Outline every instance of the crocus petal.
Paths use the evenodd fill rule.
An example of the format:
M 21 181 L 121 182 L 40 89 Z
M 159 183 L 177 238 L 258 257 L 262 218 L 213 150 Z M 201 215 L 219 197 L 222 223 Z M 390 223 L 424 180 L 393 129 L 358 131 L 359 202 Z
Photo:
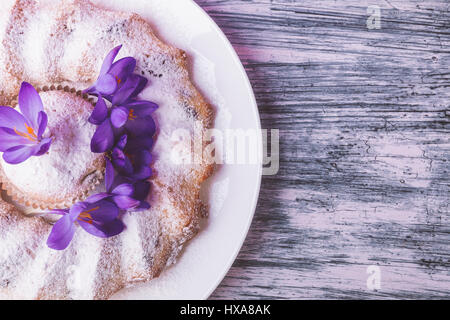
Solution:
M 125 125 L 126 129 L 134 136 L 141 136 L 143 135 L 152 136 L 155 134 L 156 130 L 156 125 L 152 117 L 148 117 L 144 118 L 138 118 L 134 120 L 129 120 Z
M 121 127 L 122 128 L 117 128 L 113 126 L 112 126 L 114 133 L 115 138 L 120 137 L 121 137 L 126 134 L 127 134 L 126 131 L 125 126 Z M 116 139 L 115 140 L 116 142 Z
M 134 154 L 135 153 L 142 150 L 150 150 L 153 146 L 153 138 L 149 136 L 140 136 L 142 137 L 138 137 L 130 139 L 129 140 L 126 145 L 125 152 Z
M 125 227 L 122 221 L 118 219 L 113 220 L 113 221 L 103 224 L 94 221 L 92 224 L 81 221 L 79 221 L 80 226 L 86 231 L 91 234 L 97 237 L 103 238 L 107 238 L 115 236 L 121 233 L 125 228 Z
M 130 177 L 137 180 L 145 180 L 151 177 L 153 173 L 151 168 L 143 166 L 138 168 L 137 169 Z
M 31 142 L 28 140 L 18 135 L 14 132 L 14 130 L 7 128 L 0 128 L 0 152 L 4 152 L 16 146 L 29 144 Z
M 128 196 L 120 195 L 118 196 L 113 196 L 113 200 L 118 207 L 123 210 L 128 210 L 136 207 L 139 206 L 140 202 L 141 201 L 132 198 Z
M 71 220 L 73 222 L 77 220 L 78 216 L 84 211 L 86 211 L 89 204 L 85 202 L 78 202 L 71 207 L 69 211 L 69 216 Z
M 100 76 L 104 75 L 105 74 L 109 71 L 115 59 L 122 47 L 122 45 L 120 45 L 111 50 L 105 58 L 102 65 L 100 72 Z
M 105 187 L 108 192 L 110 191 L 114 180 L 114 169 L 112 163 L 107 159 L 106 158 L 105 176 Z
M 141 150 L 141 151 L 136 153 L 135 158 L 135 165 L 138 166 L 149 166 L 152 161 L 152 154 L 147 150 Z
M 89 122 L 96 125 L 99 125 L 104 122 L 107 117 L 108 113 L 108 109 L 106 104 L 102 96 L 103 95 L 98 95 L 98 100 L 94 109 L 89 119 Z
M 144 200 L 148 197 L 150 190 L 150 183 L 147 181 L 139 181 L 134 184 L 134 191 L 133 198 L 140 200 Z
M 38 120 L 40 111 L 43 111 L 43 106 L 42 101 L 38 93 L 34 87 L 30 84 L 26 82 L 23 82 L 20 89 L 19 94 L 19 107 L 23 115 L 28 121 L 32 128 L 37 129 L 39 128 L 39 122 Z
M 148 116 L 149 116 L 156 111 L 159 107 L 157 104 L 150 101 L 146 101 L 145 100 L 141 101 L 136 101 L 129 103 L 125 104 L 128 109 L 133 109 L 133 111 L 134 115 L 140 118 L 144 118 Z
M 113 75 L 107 74 L 106 74 L 99 77 L 95 85 L 95 88 L 97 92 L 104 95 L 108 95 L 112 94 L 116 91 L 117 87 L 117 82 Z
M 115 195 L 119 195 L 130 196 L 134 193 L 134 186 L 128 183 L 124 183 L 119 185 L 112 190 L 111 193 Z
M 133 172 L 133 168 L 132 164 L 130 160 L 123 152 L 123 151 L 118 148 L 114 148 L 112 154 L 111 153 L 112 158 L 112 162 L 114 166 L 117 170 L 123 174 L 130 174 Z
M 126 122 L 127 122 L 128 116 L 128 109 L 124 107 L 115 107 L 112 109 L 111 116 L 111 123 L 115 126 L 113 127 L 119 128 L 123 127 Z
M 42 213 L 48 214 L 65 215 L 69 214 L 69 210 L 67 209 L 54 209 L 47 211 L 46 211 Z
M 14 129 L 14 128 L 19 131 L 24 132 L 27 130 L 25 124 L 28 121 L 15 109 L 10 107 L 0 106 L 0 127 L 4 127 Z
M 95 95 L 97 94 L 95 84 L 94 85 L 82 91 L 84 93 Z
M 150 204 L 149 203 L 145 201 L 141 201 L 139 205 L 140 206 L 136 206 L 138 207 L 134 208 L 134 210 L 146 210 L 151 208 Z
M 113 190 L 119 186 L 119 185 L 126 184 L 132 184 L 133 186 L 134 181 L 123 175 L 118 174 L 118 175 L 115 176 L 114 181 L 111 187 L 111 191 L 110 194 L 112 194 L 112 190 Z
M 119 89 L 113 97 L 112 102 L 113 105 L 120 105 L 126 102 L 132 95 L 136 90 L 140 83 L 140 78 L 136 75 L 132 75 L 128 76 L 125 82 Z
M 113 147 L 114 143 L 114 135 L 111 123 L 108 118 L 98 127 L 91 141 L 91 151 L 95 153 L 103 153 L 109 150 Z
M 40 140 L 45 131 L 48 123 L 48 119 L 47 115 L 44 111 L 40 111 L 38 115 L 38 132 L 37 136 Z
M 150 166 L 150 164 L 152 161 L 152 156 L 150 152 L 146 150 L 141 150 L 143 151 L 138 152 L 134 155 L 134 159 L 133 166 L 134 170 L 133 174 L 129 175 L 130 178 L 137 180 L 145 180 L 152 176 L 152 170 Z
M 123 137 L 122 135 L 116 145 L 119 148 L 123 150 L 127 145 L 128 141 L 128 137 L 127 135 L 123 135 Z
M 148 81 L 147 78 L 143 77 L 142 76 L 133 74 L 134 75 L 130 75 L 131 77 L 135 77 L 137 83 L 133 92 L 130 93 L 132 94 L 126 94 L 130 97 L 127 99 L 132 99 L 136 97 L 144 90 L 147 85 Z M 109 95 L 105 97 L 105 98 L 112 103 L 113 96 L 111 95 Z M 85 91 L 89 91 L 89 88 L 88 90 Z
M 113 95 L 102 95 L 103 98 L 107 101 L 112 102 Z
M 116 161 L 121 161 L 126 159 L 126 156 L 123 150 L 119 148 L 115 147 L 112 152 L 111 154 L 111 158 L 113 163 Z
M 89 197 L 85 200 L 85 202 L 92 203 L 94 203 L 105 199 L 111 196 L 110 194 L 106 193 L 99 193 L 94 195 L 93 195 Z
M 117 218 L 119 214 L 119 210 L 117 206 L 113 203 L 105 200 L 102 200 L 94 203 L 90 203 L 87 208 L 86 211 L 90 211 L 89 213 L 94 221 L 96 221 L 102 223 L 108 222 L 113 220 Z
M 3 158 L 7 163 L 12 164 L 17 164 L 21 163 L 25 161 L 30 157 L 36 154 L 39 150 L 41 146 L 39 145 L 24 145 L 20 146 L 17 146 L 9 149 L 5 152 L 3 154 Z
M 63 250 L 67 248 L 69 244 L 72 239 L 75 232 L 75 228 L 73 223 L 68 215 L 65 215 L 57 221 L 53 227 L 51 232 L 48 238 L 47 243 L 48 247 L 57 250 Z
M 135 97 L 141 93 L 145 88 L 148 82 L 147 78 L 146 78 L 142 76 L 137 75 L 137 76 L 139 79 L 138 85 L 137 85 L 135 90 L 132 94 L 131 97 Z
M 136 66 L 136 59 L 135 59 L 131 57 L 127 57 L 119 60 L 112 65 L 108 73 L 109 74 L 113 76 L 116 81 L 116 83 L 119 82 L 124 82 L 129 75 L 133 73 Z
M 41 156 L 48 152 L 49 149 L 53 140 L 52 138 L 45 138 L 47 139 L 43 139 L 38 145 L 40 147 L 38 151 L 33 155 L 37 156 Z

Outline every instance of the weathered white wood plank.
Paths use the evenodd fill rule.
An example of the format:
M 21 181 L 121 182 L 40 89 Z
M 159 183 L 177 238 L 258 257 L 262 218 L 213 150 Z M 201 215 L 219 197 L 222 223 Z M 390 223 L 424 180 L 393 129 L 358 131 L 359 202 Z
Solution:
M 281 167 L 278 175 L 264 178 L 257 213 L 246 243 L 229 274 L 211 298 L 215 299 L 280 298 L 450 298 L 450 223 L 449 206 L 450 184 L 450 88 L 450 3 L 445 0 L 340 0 L 249 0 L 196 0 L 224 30 L 243 61 L 255 90 L 264 127 L 281 129 Z M 367 268 L 371 265 L 379 266 L 381 273 L 381 290 L 374 291 L 367 288 Z M 381 7 L 381 29 L 369 30 L 366 24 L 370 4 Z

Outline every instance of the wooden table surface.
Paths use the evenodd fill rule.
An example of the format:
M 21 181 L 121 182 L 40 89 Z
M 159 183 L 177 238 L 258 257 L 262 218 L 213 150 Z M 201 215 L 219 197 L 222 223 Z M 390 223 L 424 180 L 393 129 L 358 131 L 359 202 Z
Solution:
M 263 128 L 280 130 L 280 169 L 277 175 L 264 177 L 259 202 L 251 229 L 242 250 L 227 276 L 211 297 L 215 299 L 299 299 L 450 298 L 450 223 L 449 206 L 450 184 L 450 1 L 443 0 L 197 0 L 229 37 L 245 66 L 256 94 Z M 380 9 L 379 21 L 375 6 Z

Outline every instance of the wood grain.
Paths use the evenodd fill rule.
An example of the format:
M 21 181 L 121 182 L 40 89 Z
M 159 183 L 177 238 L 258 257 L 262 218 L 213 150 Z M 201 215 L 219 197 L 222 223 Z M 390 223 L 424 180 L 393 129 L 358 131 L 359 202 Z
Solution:
M 450 298 L 450 223 L 449 206 L 450 184 L 450 82 L 450 3 L 445 0 L 357 0 L 225 0 L 197 0 L 225 32 L 243 61 L 255 91 L 264 128 L 280 129 L 280 170 L 278 175 L 264 177 L 257 211 L 249 234 L 240 254 L 226 278 L 210 298 L 215 299 L 257 299 L 272 298 L 299 299 Z M 367 8 L 372 5 L 381 7 L 381 29 L 367 29 Z M 381 288 L 373 291 L 367 287 L 367 266 L 379 266 L 381 274 Z

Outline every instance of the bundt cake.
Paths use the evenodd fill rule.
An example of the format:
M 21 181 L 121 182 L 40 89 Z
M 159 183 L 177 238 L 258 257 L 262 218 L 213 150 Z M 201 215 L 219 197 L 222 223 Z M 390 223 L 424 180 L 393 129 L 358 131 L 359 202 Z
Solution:
M 0 106 L 14 106 L 22 83 L 27 82 L 39 89 L 50 85 L 61 88 L 68 87 L 78 92 L 91 86 L 95 83 L 104 58 L 112 48 L 122 45 L 118 58 L 129 56 L 136 58 L 136 72 L 150 81 L 140 97 L 153 101 L 159 105 L 153 116 L 157 126 L 156 140 L 152 150 L 153 161 L 152 166 L 151 191 L 147 200 L 151 207 L 142 211 L 128 211 L 122 218 L 126 229 L 119 235 L 105 239 L 96 237 L 76 227 L 72 242 L 65 250 L 53 250 L 46 245 L 53 224 L 43 217 L 26 215 L 3 191 L 0 201 L 0 299 L 106 299 L 122 288 L 158 277 L 164 268 L 174 263 L 184 244 L 198 232 L 201 219 L 207 216 L 207 210 L 199 198 L 201 183 L 213 173 L 213 166 L 202 159 L 184 162 L 174 161 L 173 149 L 177 149 L 178 156 L 186 158 L 192 157 L 194 143 L 189 139 L 173 139 L 173 131 L 182 129 L 193 137 L 211 127 L 213 117 L 211 108 L 194 86 L 189 77 L 186 53 L 164 43 L 157 38 L 148 23 L 136 14 L 100 9 L 86 0 L 7 0 L 2 2 L 0 17 Z M 41 92 L 42 101 L 51 107 L 51 101 L 67 98 L 67 92 Z M 1 170 L 1 180 L 11 182 L 11 175 Z

